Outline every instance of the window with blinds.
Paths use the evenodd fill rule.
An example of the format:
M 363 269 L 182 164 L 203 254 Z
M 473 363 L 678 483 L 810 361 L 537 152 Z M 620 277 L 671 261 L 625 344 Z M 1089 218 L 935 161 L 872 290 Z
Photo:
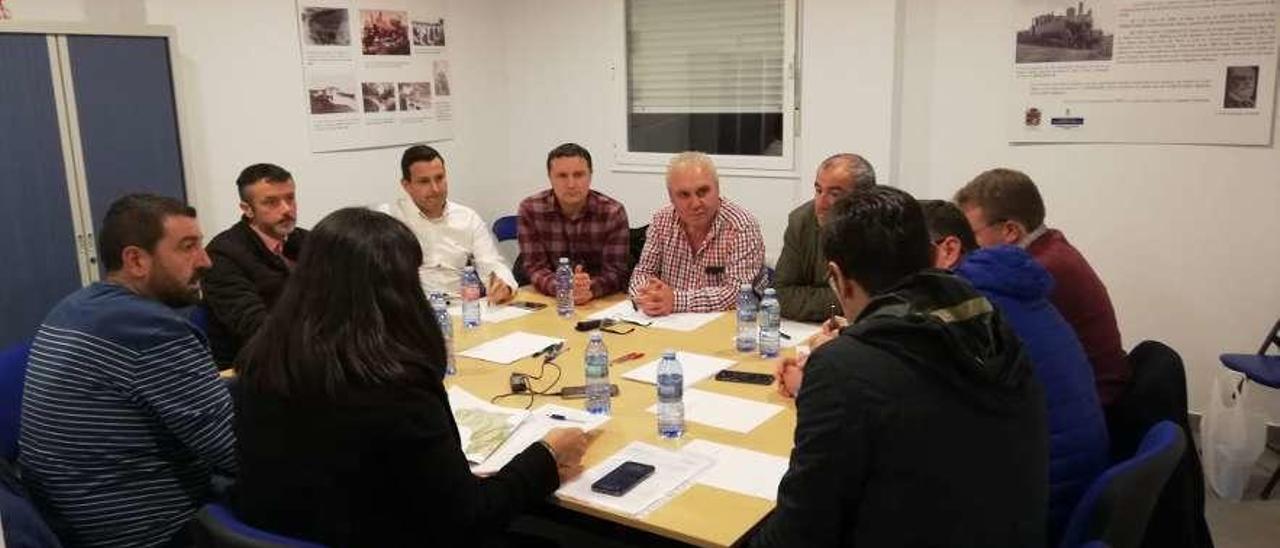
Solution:
M 793 103 L 793 81 L 788 77 L 795 40 L 788 9 L 794 14 L 794 0 L 626 0 L 627 111 L 627 151 L 639 153 L 670 153 L 697 149 L 711 154 L 749 156 L 790 156 L 790 113 Z

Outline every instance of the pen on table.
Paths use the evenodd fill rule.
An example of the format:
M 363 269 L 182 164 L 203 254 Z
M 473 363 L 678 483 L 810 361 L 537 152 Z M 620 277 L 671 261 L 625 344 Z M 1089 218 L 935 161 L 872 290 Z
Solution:
M 554 420 L 561 421 L 579 423 L 585 424 L 586 421 L 570 418 L 562 414 L 553 413 L 547 415 L 547 417 Z
M 787 340 L 791 340 L 792 337 L 788 334 L 784 332 L 780 331 L 779 330 L 779 334 L 781 338 Z
M 645 353 L 637 352 L 631 352 L 626 354 L 619 356 L 612 361 L 613 364 L 617 364 L 622 363 L 628 361 L 635 360 L 643 357 Z

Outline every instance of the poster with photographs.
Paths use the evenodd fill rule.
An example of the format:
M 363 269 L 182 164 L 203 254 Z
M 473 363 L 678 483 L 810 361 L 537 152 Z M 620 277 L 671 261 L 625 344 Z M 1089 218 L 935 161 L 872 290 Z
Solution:
M 452 138 L 452 95 L 447 50 L 445 0 L 298 0 L 297 8 L 302 59 L 304 69 L 311 151 L 319 152 L 384 147 Z
M 1265 145 L 1271 143 L 1277 60 L 1277 29 L 1280 24 L 1280 0 L 1012 0 L 1013 20 L 1008 36 L 1013 51 L 1010 101 L 1006 113 L 1010 142 L 1102 142 Z

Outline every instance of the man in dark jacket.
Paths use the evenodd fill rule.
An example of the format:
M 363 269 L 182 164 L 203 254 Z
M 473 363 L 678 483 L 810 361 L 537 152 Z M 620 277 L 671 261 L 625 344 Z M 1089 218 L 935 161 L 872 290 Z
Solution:
M 838 204 L 824 230 L 823 249 L 832 286 L 852 324 L 809 356 L 797 400 L 797 425 L 790 466 L 779 487 L 776 508 L 751 543 L 760 546 L 1044 546 L 1047 497 L 1047 438 L 1043 394 L 1017 339 L 988 301 L 966 283 L 943 271 L 931 269 L 933 254 L 920 206 L 909 194 L 891 187 L 878 187 L 854 194 Z
M 279 166 L 264 163 L 251 165 L 242 171 L 236 182 L 241 200 L 240 206 L 243 216 L 239 222 L 216 236 L 206 247 L 213 263 L 203 282 L 205 303 L 211 313 L 209 319 L 209 337 L 212 354 L 219 367 L 225 369 L 231 366 L 241 346 L 255 333 L 282 290 L 289 273 L 300 254 L 307 231 L 296 226 L 295 184 L 290 173 Z

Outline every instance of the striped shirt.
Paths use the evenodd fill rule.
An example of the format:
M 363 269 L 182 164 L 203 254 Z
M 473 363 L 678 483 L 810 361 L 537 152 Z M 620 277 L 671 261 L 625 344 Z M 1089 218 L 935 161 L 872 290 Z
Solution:
M 674 295 L 674 312 L 708 312 L 734 309 L 741 284 L 755 284 L 757 290 L 762 291 L 763 276 L 764 244 L 758 222 L 750 212 L 725 198 L 721 203 L 707 235 L 697 249 L 692 248 L 684 228 L 672 205 L 664 206 L 655 213 L 647 231 L 646 242 L 630 282 L 630 294 L 633 299 L 652 276 L 660 279 L 672 288 Z
M 68 296 L 49 313 L 37 334 L 30 354 L 22 406 L 19 460 L 24 477 L 46 517 L 57 527 L 65 544 L 76 546 L 157 546 L 170 542 L 208 497 L 211 470 L 234 474 L 236 467 L 230 395 L 213 364 L 204 335 L 173 309 L 112 283 L 95 283 Z

